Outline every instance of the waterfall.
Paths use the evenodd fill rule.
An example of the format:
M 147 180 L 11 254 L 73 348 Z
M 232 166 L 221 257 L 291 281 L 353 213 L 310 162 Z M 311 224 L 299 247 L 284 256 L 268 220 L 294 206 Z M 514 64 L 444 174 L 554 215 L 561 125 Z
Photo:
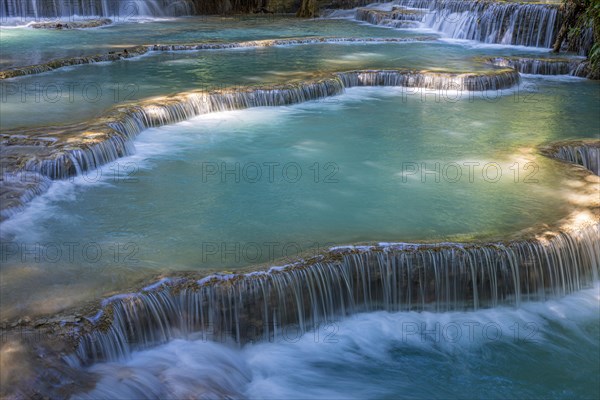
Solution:
M 286 327 L 292 326 L 300 333 L 355 313 L 381 310 L 394 311 L 427 310 L 440 312 L 494 307 L 501 304 L 517 305 L 526 300 L 544 300 L 549 297 L 560 296 L 589 287 L 597 280 L 600 267 L 600 244 L 597 224 L 575 232 L 558 234 L 551 239 L 485 244 L 445 244 L 433 245 L 405 244 L 338 248 L 312 262 L 272 268 L 268 271 L 244 274 L 214 275 L 195 282 L 189 279 L 164 280 L 138 293 L 117 296 L 104 302 L 103 311 L 93 321 L 98 327 L 80 339 L 77 357 L 85 363 L 101 360 L 113 360 L 125 357 L 132 351 L 165 342 L 175 337 L 184 337 L 199 332 L 207 340 L 224 340 L 232 338 L 239 343 L 261 340 L 272 340 Z
M 38 129 L 27 131 L 19 130 L 2 132 L 2 153 L 4 173 L 32 172 L 52 180 L 66 179 L 94 169 L 125 156 L 133 154 L 135 150 L 133 140 L 142 130 L 179 122 L 207 113 L 242 109 L 254 107 L 289 105 L 342 94 L 347 87 L 362 86 L 398 86 L 439 90 L 464 91 L 480 91 L 504 89 L 519 84 L 519 73 L 513 69 L 496 69 L 482 74 L 468 73 L 464 74 L 421 71 L 387 70 L 354 71 L 335 73 L 330 77 L 319 80 L 267 88 L 244 88 L 214 91 L 197 91 L 144 102 L 137 105 L 119 106 L 98 120 L 62 127 L 49 127 L 42 136 Z M 24 185 L 8 185 L 9 180 L 0 180 L 0 189 L 11 198 L 23 198 Z M 2 218 L 10 216 L 22 208 L 22 202 L 15 208 L 14 202 L 2 202 Z M 62 141 L 60 137 L 68 137 L 69 141 Z
M 500 57 L 496 57 L 485 60 L 491 64 L 500 67 L 505 67 L 514 68 L 521 73 L 527 74 L 546 75 L 564 75 L 581 76 L 585 77 L 587 74 L 585 61 L 581 60 L 557 59 L 544 59 L 522 58 Z
M 404 28 L 417 27 L 419 22 L 423 21 L 424 15 L 424 11 L 399 9 L 395 8 L 390 12 L 383 11 L 375 9 L 364 8 L 356 10 L 355 15 L 356 20 L 367 22 L 376 25 L 380 25 L 398 28 Z
M 469 73 L 465 74 L 419 71 L 387 70 L 354 71 L 335 73 L 330 77 L 319 80 L 267 88 L 244 88 L 214 91 L 197 91 L 144 102 L 137 105 L 119 106 L 98 120 L 62 127 L 49 127 L 43 135 L 39 135 L 39 129 L 2 132 L 2 151 L 5 173 L 31 172 L 52 180 L 66 179 L 100 167 L 119 158 L 133 154 L 135 150 L 133 140 L 142 130 L 179 122 L 207 113 L 256 107 L 289 105 L 342 94 L 347 87 L 362 86 L 398 86 L 436 90 L 469 91 L 499 90 L 516 85 L 519 81 L 519 73 L 513 69 L 496 69 L 482 74 Z M 0 181 L 0 189 L 11 198 L 22 198 L 27 186 L 10 184 L 6 179 Z M 22 208 L 22 202 L 16 205 L 12 202 L 2 202 L 2 218 L 10 216 Z M 67 141 L 60 140 L 61 136 L 68 137 Z
M 508 70 L 498 71 L 488 74 L 467 73 L 463 74 L 455 74 L 428 72 L 407 72 L 401 73 L 392 70 L 390 71 L 356 71 L 341 73 L 338 75 L 346 87 L 365 86 L 397 86 L 422 88 L 438 90 L 476 91 L 497 90 L 510 87 L 516 85 L 520 78 L 518 72 Z
M 194 9 L 192 1 L 186 0 L 129 0 L 125 1 L 119 0 L 0 0 L 0 17 L 3 23 L 11 20 L 26 21 L 55 20 L 68 20 L 74 17 L 104 17 L 111 18 L 117 21 L 125 21 L 141 17 L 156 17 L 189 15 L 193 14 Z
M 584 143 L 562 144 L 556 146 L 553 155 L 556 158 L 572 163 L 580 165 L 591 171 L 597 175 L 600 175 L 600 143 L 596 142 L 597 143 Z
M 424 21 L 427 26 L 444 33 L 453 38 L 475 40 L 487 43 L 497 43 L 551 48 L 558 30 L 558 8 L 554 6 L 531 4 L 519 4 L 487 2 L 453 1 L 449 7 L 443 2 L 436 0 L 436 4 L 444 4 L 440 7 L 433 8 L 434 12 L 427 15 Z
M 163 99 L 158 103 L 151 101 L 126 107 L 120 107 L 105 116 L 97 123 L 87 123 L 59 129 L 71 132 L 69 142 L 43 143 L 49 149 L 42 155 L 32 149 L 38 147 L 28 139 L 16 137 L 25 133 L 21 130 L 13 134 L 4 131 L 3 155 L 8 155 L 14 147 L 18 153 L 31 158 L 19 159 L 15 164 L 24 165 L 25 170 L 41 174 L 51 179 L 65 179 L 99 167 L 104 164 L 130 154 L 134 151 L 133 140 L 144 129 L 180 122 L 205 113 L 243 109 L 253 107 L 289 105 L 341 94 L 346 87 L 363 86 L 399 86 L 440 90 L 476 91 L 495 90 L 511 87 L 519 82 L 519 73 L 513 70 L 495 70 L 482 74 L 463 74 L 386 70 L 382 71 L 355 71 L 336 73 L 332 77 L 316 81 L 270 88 L 244 88 L 209 92 L 201 91 L 187 93 Z M 23 152 L 25 144 L 32 150 Z M 78 136 L 78 145 L 72 136 Z
M 398 0 L 393 3 L 409 8 L 404 10 L 396 8 L 389 12 L 366 9 L 358 9 L 356 13 L 356 19 L 378 24 L 390 25 L 390 21 L 410 21 L 417 20 L 416 16 L 423 16 L 419 19 L 423 26 L 438 31 L 451 38 L 474 40 L 486 43 L 529 46 L 551 48 L 558 32 L 560 16 L 558 7 L 554 5 L 538 4 L 527 4 L 481 1 L 461 0 Z M 421 9 L 423 13 L 417 13 L 414 9 Z
M 0 222 L 10 217 L 23 210 L 24 206 L 35 197 L 41 195 L 49 189 L 51 183 L 50 179 L 38 173 L 25 171 L 11 172 L 0 174 L 0 185 L 3 193 L 16 193 L 17 196 L 9 196 L 1 198 L 3 203 L 0 215 Z
M 80 175 L 86 171 L 90 171 L 117 159 L 135 153 L 133 142 L 134 136 L 128 131 L 123 131 L 117 131 L 113 134 L 104 138 L 96 143 L 90 144 L 84 143 L 78 148 L 61 151 L 54 153 L 51 157 L 44 159 L 33 159 L 28 161 L 25 166 L 25 171 L 35 171 L 41 175 L 53 179 L 64 179 L 73 176 Z

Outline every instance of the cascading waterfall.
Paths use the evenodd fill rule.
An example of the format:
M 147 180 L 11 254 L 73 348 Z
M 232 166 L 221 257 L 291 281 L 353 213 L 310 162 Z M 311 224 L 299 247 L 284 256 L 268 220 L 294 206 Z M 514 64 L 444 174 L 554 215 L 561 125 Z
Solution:
M 454 0 L 399 0 L 394 3 L 404 7 L 420 9 L 424 11 L 420 20 L 424 26 L 440 32 L 451 38 L 473 40 L 488 43 L 529 46 L 551 48 L 558 32 L 560 17 L 558 7 L 554 5 L 538 4 L 522 4 L 482 1 Z M 417 14 L 396 9 L 388 12 L 359 9 L 356 13 L 357 19 L 373 23 L 388 25 L 390 20 L 411 21 Z
M 118 21 L 125 21 L 140 17 L 152 17 L 171 16 L 192 15 L 194 10 L 193 3 L 187 0 L 130 0 L 126 1 L 116 0 L 0 0 L 0 15 L 2 22 L 13 20 L 26 21 L 37 21 L 46 19 L 57 20 L 68 20 L 74 17 L 103 17 L 112 18 Z
M 600 266 L 600 244 L 597 203 L 593 203 L 594 221 L 562 231 L 510 242 L 414 244 L 386 243 L 370 246 L 344 246 L 330 250 L 317 257 L 269 270 L 231 274 L 225 272 L 202 278 L 189 271 L 177 273 L 135 293 L 121 294 L 105 300 L 95 317 L 79 319 L 92 307 L 67 294 L 78 306 L 64 305 L 65 311 L 56 316 L 31 320 L 21 314 L 3 338 L 23 342 L 24 351 L 6 346 L 4 355 L 14 353 L 3 363 L 12 366 L 16 384 L 35 387 L 20 396 L 27 399 L 33 393 L 54 398 L 82 391 L 84 399 L 90 388 L 124 381 L 135 389 L 125 393 L 117 388 L 106 398 L 183 397 L 184 390 L 159 392 L 151 379 L 143 380 L 153 373 L 159 383 L 167 382 L 170 370 L 182 370 L 181 379 L 171 379 L 170 385 L 194 381 L 199 396 L 203 385 L 225 387 L 241 386 L 236 375 L 247 364 L 237 363 L 222 345 L 215 350 L 224 361 L 222 365 L 209 358 L 197 358 L 205 349 L 193 340 L 203 339 L 242 344 L 257 341 L 272 342 L 291 331 L 294 337 L 357 313 L 380 311 L 467 311 L 500 306 L 517 306 L 527 301 L 543 301 L 598 285 Z M 9 217 L 31 199 L 49 188 L 52 180 L 76 176 L 133 153 L 135 136 L 146 129 L 182 121 L 202 114 L 255 107 L 287 105 L 336 95 L 353 86 L 394 86 L 440 90 L 473 91 L 500 90 L 519 83 L 519 71 L 533 73 L 573 72 L 574 65 L 564 62 L 542 64 L 523 59 L 504 63 L 498 59 L 490 63 L 512 69 L 501 69 L 484 66 L 480 73 L 380 70 L 353 71 L 321 75 L 322 79 L 273 87 L 196 91 L 119 105 L 99 118 L 66 127 L 33 128 L 2 132 L 2 219 Z M 440 352 L 441 343 L 394 348 L 401 362 L 392 366 L 347 342 L 335 346 L 337 352 L 348 353 L 347 364 L 360 373 L 373 370 L 374 383 L 357 381 L 373 394 L 381 382 L 403 378 L 396 373 L 409 363 L 405 355 L 415 353 L 417 375 L 428 369 L 440 376 L 439 369 L 431 368 L 441 356 L 449 359 L 466 348 L 475 355 L 461 360 L 476 381 L 482 376 L 474 372 L 486 370 L 493 384 L 506 377 L 496 372 L 522 363 L 510 353 L 530 353 L 538 366 L 553 359 L 535 357 L 557 347 L 553 341 L 544 341 L 528 347 L 510 343 L 474 344 L 463 341 Z M 599 146 L 565 142 L 554 147 L 551 156 L 581 165 L 599 174 Z M 575 319 L 548 319 L 549 328 L 540 334 L 556 337 L 558 341 L 580 344 L 597 333 Z M 349 332 L 372 349 L 375 342 L 386 353 L 399 343 L 398 335 L 385 339 L 398 325 L 370 324 Z M 104 380 L 99 370 L 80 368 L 102 360 L 125 360 L 132 352 L 171 341 L 176 338 L 192 339 L 185 346 L 156 349 L 158 354 L 135 362 L 102 365 L 100 371 L 114 370 L 114 380 Z M 323 381 L 338 382 L 336 375 L 312 367 L 320 363 L 353 379 L 342 363 L 333 363 L 319 347 L 319 361 L 298 365 L 290 375 L 302 384 L 301 374 L 319 375 Z M 493 346 L 504 362 L 491 372 L 471 361 Z M 206 382 L 192 373 L 190 366 L 164 354 L 177 353 L 207 366 Z M 382 15 L 381 23 L 399 26 L 419 18 L 397 10 L 390 17 Z M 197 50 L 197 45 L 158 45 L 152 49 L 144 46 L 141 51 Z M 270 358 L 267 350 L 253 353 L 282 370 L 291 357 Z M 524 309 L 510 310 L 510 318 L 503 307 L 498 312 L 490 310 L 486 320 L 508 320 Z M 430 316 L 427 312 L 418 315 L 420 321 L 458 321 L 455 314 Z M 237 392 L 215 391 L 217 397 L 260 397 L 241 389 Z M 572 169 L 565 177 L 595 178 L 579 167 L 562 166 Z M 245 376 L 248 382 L 265 371 L 254 365 Z M 587 335 L 562 335 L 566 323 Z M 31 329 L 41 341 L 30 346 L 26 334 Z M 511 372 L 521 386 L 530 384 L 519 379 L 523 369 Z M 44 341 L 68 341 L 46 350 Z M 38 290 L 42 301 L 58 300 Z M 557 370 L 549 369 L 542 372 L 553 379 Z M 369 363 L 351 363 L 356 357 L 368 359 Z M 311 43 L 318 39 L 306 38 L 293 43 Z M 450 388 L 453 376 L 440 382 Z M 58 239 L 61 229 L 52 229 L 50 233 Z M 61 374 L 66 365 L 77 372 Z M 367 317 L 379 322 L 382 316 L 369 314 Z M 75 349 L 74 353 L 53 364 L 61 356 Z M 292 43 L 284 40 L 271 42 L 275 45 Z M 99 392 L 89 392 L 89 398 L 98 398 Z M 597 352 L 584 349 L 593 359 Z M 167 371 L 156 364 L 170 364 Z M 35 265 L 24 272 L 37 272 Z M 571 306 L 564 315 L 578 309 Z M 120 53 L 110 59 L 125 58 Z M 263 46 L 259 41 L 247 45 Z M 81 63 L 97 61 L 93 57 Z M 2 0 L 2 7 L 12 0 Z
M 346 87 L 363 86 L 401 86 L 411 88 L 424 88 L 434 90 L 475 91 L 498 90 L 515 86 L 519 81 L 519 72 L 511 70 L 494 70 L 481 74 L 438 73 L 433 72 L 392 70 L 374 71 L 355 71 L 336 73 L 331 77 L 317 81 L 271 88 L 250 88 L 212 92 L 201 91 L 184 94 L 160 100 L 158 104 L 151 101 L 135 106 L 117 108 L 99 121 L 59 128 L 55 135 L 51 131 L 40 137 L 37 128 L 31 137 L 21 130 L 14 133 L 7 131 L 2 134 L 2 157 L 7 160 L 4 164 L 5 173 L 31 172 L 52 180 L 66 179 L 98 168 L 119 158 L 133 154 L 135 150 L 133 140 L 142 130 L 179 122 L 207 113 L 242 109 L 254 107 L 289 105 L 341 94 Z M 12 198 L 24 198 L 25 185 L 9 185 L 9 179 L 0 180 L 0 188 Z M 1 220 L 11 216 L 23 207 L 23 203 L 3 202 Z M 67 142 L 58 139 L 62 136 L 70 137 Z M 43 185 L 38 188 L 43 192 L 47 186 Z
M 423 88 L 437 90 L 478 91 L 497 90 L 513 86 L 519 82 L 519 74 L 514 71 L 500 71 L 485 75 L 473 73 L 459 74 L 453 74 L 429 72 L 413 72 L 399 73 L 396 71 L 387 71 L 355 71 L 343 73 L 338 75 L 346 87 L 367 86 L 398 86 L 414 88 Z
M 141 106 L 131 106 L 125 109 L 117 109 L 100 122 L 59 128 L 59 136 L 72 132 L 83 135 L 77 145 L 61 142 L 54 136 L 46 137 L 24 136 L 22 130 L 13 135 L 9 132 L 3 132 L 2 139 L 3 176 L 0 180 L 0 188 L 6 198 L 14 200 L 2 202 L 1 220 L 8 218 L 22 209 L 25 202 L 32 198 L 27 194 L 33 189 L 27 181 L 21 182 L 13 176 L 22 177 L 31 174 L 42 177 L 35 189 L 38 195 L 48 189 L 47 180 L 66 179 L 98 168 L 103 165 L 135 152 L 133 140 L 142 131 L 148 128 L 179 122 L 205 113 L 240 109 L 252 107 L 286 105 L 318 99 L 343 93 L 344 87 L 338 77 L 316 82 L 277 88 L 236 90 L 217 92 L 197 92 L 171 98 L 168 103 L 163 102 Z
M 17 196 L 2 199 L 3 205 L 0 216 L 0 221 L 4 220 L 21 211 L 25 205 L 35 197 L 40 195 L 47 191 L 51 183 L 50 179 L 38 173 L 25 171 L 21 171 L 14 173 L 6 173 L 0 174 L 0 185 L 4 192 L 19 193 Z
M 95 169 L 119 158 L 134 154 L 135 150 L 133 143 L 134 135 L 127 131 L 122 132 L 118 131 L 104 140 L 90 145 L 84 145 L 78 148 L 56 153 L 51 158 L 45 159 L 34 159 L 27 162 L 25 166 L 25 170 L 30 171 L 35 171 L 41 175 L 53 179 L 63 179 L 74 176 L 80 175 L 85 172 Z
M 597 175 L 600 175 L 600 143 L 596 143 L 594 144 L 575 144 L 569 145 L 567 144 L 558 146 L 554 153 L 554 157 L 568 162 L 580 165 L 591 171 Z
M 550 48 L 554 41 L 558 24 L 558 8 L 553 6 L 530 4 L 509 4 L 482 2 L 467 2 L 459 1 L 448 7 L 442 7 L 425 17 L 425 24 L 454 38 L 475 40 L 487 43 L 496 43 Z
M 476 309 L 506 304 L 518 305 L 523 300 L 544 300 L 549 297 L 560 296 L 589 287 L 597 280 L 600 267 L 600 244 L 597 224 L 576 232 L 559 234 L 548 240 L 523 241 L 506 244 L 465 245 L 457 244 L 422 245 L 405 244 L 339 248 L 311 263 L 272 268 L 267 272 L 210 276 L 199 281 L 182 280 L 164 280 L 139 293 L 119 296 L 105 301 L 103 311 L 94 321 L 105 319 L 105 329 L 99 328 L 81 338 L 77 353 L 78 359 L 85 363 L 101 360 L 113 360 L 125 357 L 132 351 L 198 332 L 211 341 L 233 339 L 240 343 L 261 340 L 273 340 L 286 327 L 292 326 L 301 333 L 357 312 L 415 310 L 443 311 Z
M 525 74 L 546 75 L 568 75 L 584 77 L 587 75 L 586 61 L 580 60 L 541 59 L 527 58 L 495 57 L 485 60 L 491 64 L 500 67 L 507 67 L 514 68 L 521 73 Z
M 109 124 L 102 128 L 105 132 L 104 138 L 96 140 L 92 143 L 57 151 L 48 158 L 33 158 L 26 163 L 25 170 L 37 172 L 52 179 L 65 179 L 99 167 L 107 163 L 134 153 L 133 139 L 143 130 L 186 120 L 207 113 L 243 109 L 253 107 L 288 105 L 327 97 L 343 93 L 344 89 L 339 79 L 326 79 L 318 82 L 274 89 L 258 89 L 236 90 L 210 93 L 206 92 L 191 93 L 174 99 L 167 104 L 138 106 L 133 106 L 125 110 L 116 110 L 116 115 L 108 116 Z
M 497 90 L 513 86 L 519 82 L 519 73 L 513 70 L 496 70 L 483 74 L 462 74 L 391 70 L 382 71 L 356 71 L 336 73 L 333 77 L 317 81 L 266 89 L 258 88 L 213 92 L 193 92 L 163 100 L 158 104 L 151 103 L 117 109 L 102 120 L 110 122 L 68 128 L 82 133 L 100 131 L 93 135 L 93 139 L 87 141 L 84 133 L 79 146 L 73 143 L 56 145 L 56 150 L 45 156 L 36 156 L 21 163 L 25 165 L 25 170 L 41 174 L 51 179 L 65 179 L 99 167 L 118 158 L 131 154 L 134 150 L 132 141 L 142 130 L 178 122 L 200 115 L 212 112 L 235 110 L 256 107 L 289 105 L 341 94 L 346 87 L 363 86 L 399 86 L 440 90 L 476 91 Z M 12 137 L 10 132 L 4 132 L 5 144 L 9 143 Z M 12 146 L 7 144 L 2 150 L 5 155 L 10 153 Z
M 424 11 L 398 9 L 394 9 L 390 12 L 383 11 L 375 9 L 362 8 L 355 11 L 355 20 L 367 22 L 376 25 L 380 25 L 398 28 L 404 28 L 417 27 L 419 22 L 423 21 L 424 15 Z

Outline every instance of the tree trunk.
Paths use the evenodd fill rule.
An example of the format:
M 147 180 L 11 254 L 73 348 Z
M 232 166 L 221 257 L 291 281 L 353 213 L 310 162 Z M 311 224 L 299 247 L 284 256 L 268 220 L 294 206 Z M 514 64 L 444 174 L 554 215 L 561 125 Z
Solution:
M 300 7 L 296 15 L 299 17 L 306 18 L 313 18 L 317 16 L 317 0 L 302 0 L 301 6 Z
M 585 2 L 581 0 L 571 0 L 564 4 L 560 7 L 565 9 L 565 14 L 558 34 L 553 47 L 553 52 L 558 53 L 561 48 L 563 43 L 567 37 L 570 29 L 576 25 L 578 17 L 585 11 Z

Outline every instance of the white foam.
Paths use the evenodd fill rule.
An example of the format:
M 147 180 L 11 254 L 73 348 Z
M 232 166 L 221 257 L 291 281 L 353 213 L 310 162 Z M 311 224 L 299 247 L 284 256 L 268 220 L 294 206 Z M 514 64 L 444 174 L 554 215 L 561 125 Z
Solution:
M 594 390 L 592 371 L 573 371 L 570 363 L 560 361 L 575 357 L 580 364 L 593 367 L 598 349 L 598 313 L 600 309 L 600 291 L 598 286 L 558 300 L 525 304 L 521 309 L 503 307 L 472 312 L 433 313 L 429 312 L 379 312 L 357 315 L 337 323 L 327 324 L 300 336 L 294 327 L 279 332 L 276 340 L 270 343 L 249 344 L 239 350 L 228 345 L 196 340 L 177 340 L 153 349 L 134 353 L 129 361 L 92 366 L 91 371 L 98 374 L 100 378 L 95 390 L 80 398 L 124 397 L 136 392 L 138 396 L 186 397 L 201 387 L 204 392 L 219 397 L 228 392 L 235 397 L 262 398 L 349 398 L 394 397 L 407 392 L 416 397 L 457 397 L 465 384 L 476 393 L 501 396 L 511 394 L 528 397 L 535 393 L 545 398 L 557 385 L 575 397 L 583 390 Z M 565 382 L 544 381 L 543 372 L 565 376 Z M 582 384 L 570 381 L 569 374 L 582 377 Z M 540 374 L 527 374 L 532 368 L 540 369 Z M 487 382 L 489 375 L 495 379 Z
M 459 39 L 443 37 L 438 40 L 450 44 L 465 47 L 472 49 L 502 49 L 521 50 L 529 52 L 550 53 L 552 49 L 548 48 L 537 47 L 517 45 L 504 44 L 490 43 L 485 43 L 473 40 Z M 438 34 L 441 32 L 437 32 Z

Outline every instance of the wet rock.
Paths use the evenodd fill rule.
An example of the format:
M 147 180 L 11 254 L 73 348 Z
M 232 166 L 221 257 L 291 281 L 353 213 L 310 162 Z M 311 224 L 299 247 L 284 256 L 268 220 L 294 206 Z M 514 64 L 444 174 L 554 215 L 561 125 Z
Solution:
M 15 68 L 0 71 L 0 80 L 13 78 L 15 77 L 42 73 L 69 66 L 87 64 L 99 62 L 116 61 L 126 58 L 135 57 L 146 53 L 148 50 L 146 46 L 137 46 L 127 50 L 127 53 L 114 53 L 114 52 L 98 55 L 52 60 L 44 64 L 35 65 Z
M 36 320 L 33 325 L 35 327 L 39 327 L 44 325 L 48 323 L 48 319 L 44 318 L 39 318 L 41 319 Z
M 72 315 L 68 315 L 61 318 L 61 323 L 64 324 L 72 324 L 76 323 L 78 318 Z
M 408 9 L 400 7 L 394 7 L 391 12 L 368 8 L 362 8 L 357 10 L 355 16 L 356 20 L 367 22 L 376 25 L 388 26 L 398 28 L 416 26 L 425 17 L 425 11 L 422 10 Z
M 47 22 L 35 23 L 29 24 L 30 27 L 36 29 L 49 29 L 53 30 L 72 29 L 77 29 L 94 28 L 107 25 L 112 24 L 113 20 L 106 18 L 96 19 L 77 21 L 67 21 Z

